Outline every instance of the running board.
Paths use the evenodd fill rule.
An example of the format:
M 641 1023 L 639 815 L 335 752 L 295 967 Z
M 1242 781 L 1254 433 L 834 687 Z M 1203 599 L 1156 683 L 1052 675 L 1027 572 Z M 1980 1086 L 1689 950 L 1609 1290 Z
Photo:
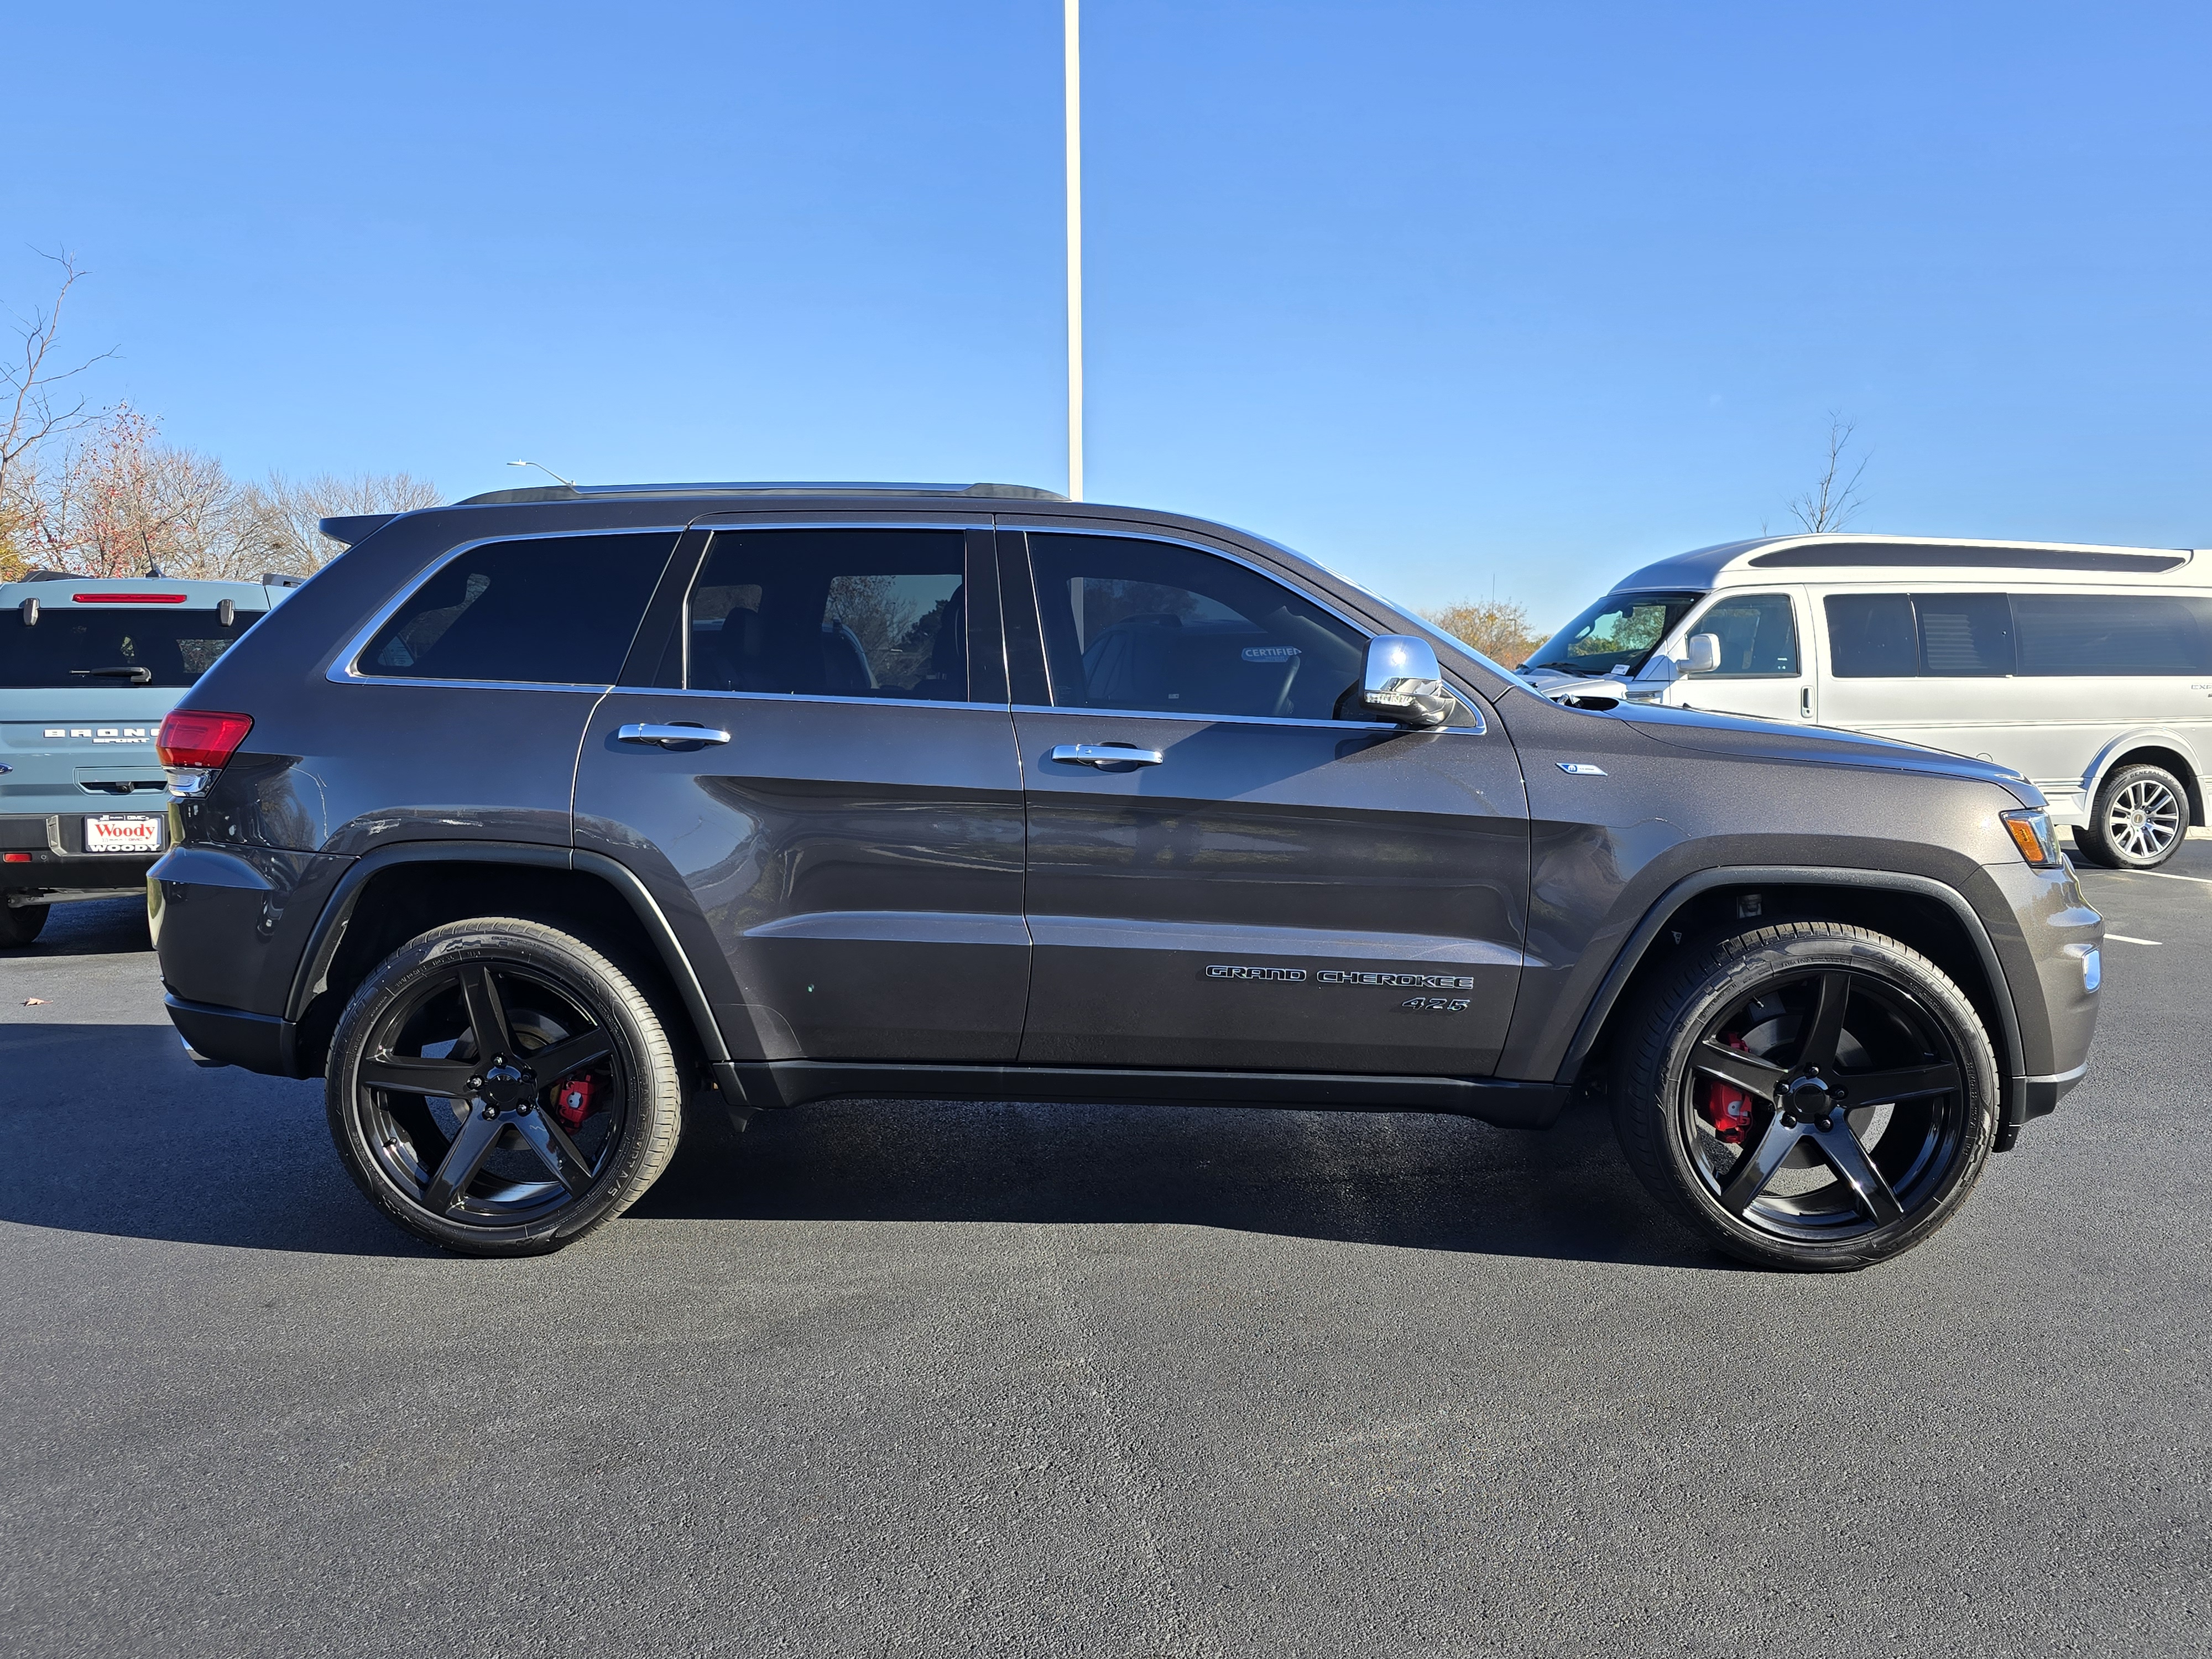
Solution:
M 1262 1106 L 1331 1109 L 1420 1111 L 1470 1116 L 1506 1127 L 1549 1127 L 1570 1097 L 1570 1087 L 1553 1083 L 1448 1078 L 980 1065 L 907 1065 L 864 1062 L 795 1060 L 728 1063 L 714 1067 L 722 1081 L 735 1086 L 744 1106 L 780 1108 L 841 1097 L 1018 1101 L 1046 1103 Z

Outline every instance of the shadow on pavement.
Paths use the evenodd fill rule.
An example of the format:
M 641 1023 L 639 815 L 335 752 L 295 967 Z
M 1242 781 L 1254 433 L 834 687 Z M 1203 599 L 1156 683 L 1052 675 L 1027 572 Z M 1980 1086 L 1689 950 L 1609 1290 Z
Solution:
M 690 1134 L 674 1167 L 629 1214 L 637 1218 L 1190 1225 L 1370 1244 L 1522 1256 L 1734 1267 L 1673 1224 L 1642 1191 L 1618 1153 L 1603 1112 L 1583 1105 L 1547 1133 L 1503 1130 L 1464 1119 L 1417 1114 L 911 1102 L 836 1102 L 757 1115 L 744 1136 Z
M 1634 1184 L 1599 1113 L 1581 1108 L 1548 1134 L 1501 1130 L 1465 1120 L 1411 1114 L 843 1101 L 762 1115 L 738 1138 L 712 1116 L 696 1121 L 674 1167 L 630 1213 L 635 1218 L 737 1223 L 766 1220 L 1180 1224 L 1334 1241 L 1548 1258 L 1727 1266 L 1674 1226 Z M 0 1218 L 40 1227 L 244 1248 L 403 1256 L 434 1254 L 376 1216 L 343 1172 L 325 1127 L 321 1085 L 191 1066 L 167 1026 L 82 1024 L 38 1018 L 0 1029 Z

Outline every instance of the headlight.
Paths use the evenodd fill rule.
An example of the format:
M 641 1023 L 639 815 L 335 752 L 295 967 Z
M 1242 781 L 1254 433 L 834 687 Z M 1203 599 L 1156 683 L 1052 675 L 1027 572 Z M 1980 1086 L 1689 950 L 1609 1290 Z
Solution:
M 2001 815 L 2007 830 L 2026 861 L 2036 868 L 2057 868 L 2064 861 L 2051 824 L 2047 808 L 2011 810 Z

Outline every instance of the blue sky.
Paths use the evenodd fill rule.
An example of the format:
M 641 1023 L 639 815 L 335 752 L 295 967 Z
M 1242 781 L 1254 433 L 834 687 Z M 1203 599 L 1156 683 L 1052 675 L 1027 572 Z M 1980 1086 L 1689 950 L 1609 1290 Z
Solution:
M 2212 7 L 2180 5 L 1176 3 L 1089 0 L 1085 23 L 1090 495 L 1198 513 L 1264 531 L 1418 605 L 1497 590 L 1553 625 L 1623 571 L 1665 552 L 1787 524 L 1786 501 L 1812 480 L 1831 409 L 1852 417 L 1872 454 L 1861 529 L 2168 544 L 2212 544 Z M 1059 0 L 592 7 L 380 4 L 11 7 L 9 90 L 0 298 L 22 310 L 46 280 L 32 249 L 68 246 L 92 272 L 70 325 L 81 348 L 120 347 L 96 382 L 240 472 L 410 470 L 456 495 L 519 482 L 501 463 L 526 454 L 587 481 L 684 477 L 1063 480 Z

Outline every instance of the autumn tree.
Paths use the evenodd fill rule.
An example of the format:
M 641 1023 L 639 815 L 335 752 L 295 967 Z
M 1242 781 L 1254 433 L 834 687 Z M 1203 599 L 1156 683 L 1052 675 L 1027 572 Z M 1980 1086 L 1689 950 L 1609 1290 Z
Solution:
M 1420 612 L 1428 621 L 1492 660 L 1510 667 L 1526 661 L 1549 637 L 1532 628 L 1526 608 L 1518 603 L 1494 599 L 1485 600 L 1469 599 Z
M 159 570 L 173 576 L 199 575 L 218 557 L 228 533 L 228 515 L 235 490 L 220 463 L 210 457 L 161 442 L 154 421 L 124 404 L 102 419 L 88 438 L 73 444 L 40 480 L 33 497 L 35 544 L 41 564 L 85 576 L 119 577 Z

